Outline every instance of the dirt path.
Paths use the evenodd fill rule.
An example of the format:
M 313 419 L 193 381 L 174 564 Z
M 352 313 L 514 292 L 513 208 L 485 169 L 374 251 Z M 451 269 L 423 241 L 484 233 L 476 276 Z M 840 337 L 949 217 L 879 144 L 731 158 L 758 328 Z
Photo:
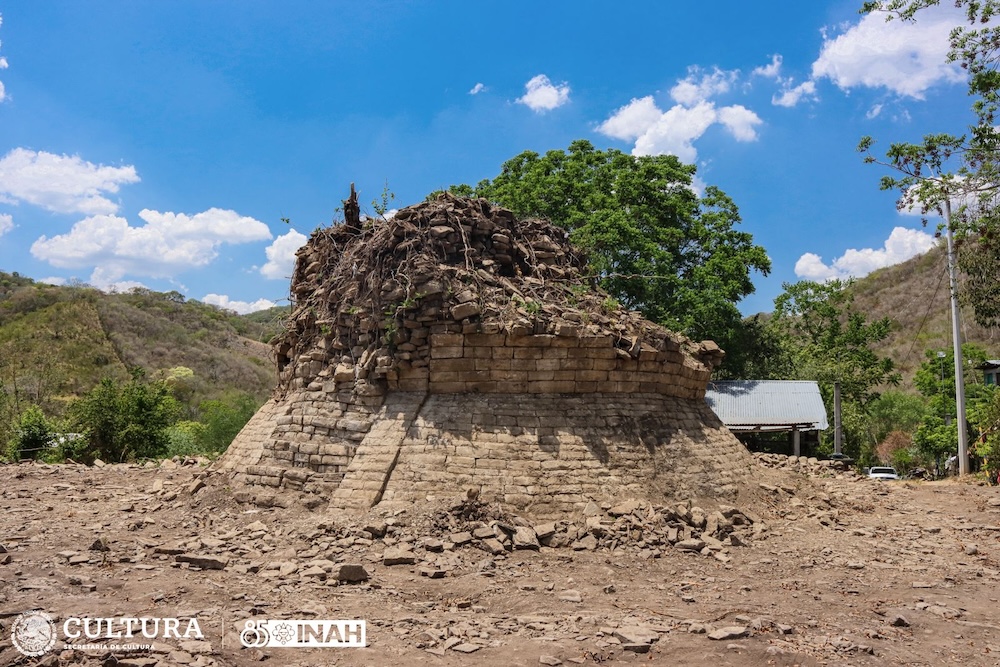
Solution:
M 784 474 L 785 484 L 765 488 L 771 500 L 747 546 L 726 546 L 707 555 L 639 540 L 615 548 L 516 550 L 493 555 L 471 544 L 454 546 L 445 531 L 435 535 L 426 518 L 405 509 L 381 518 L 387 533 L 381 539 L 340 518 L 290 502 L 290 507 L 259 507 L 226 487 L 221 475 L 194 491 L 198 467 L 0 466 L 0 665 L 114 665 L 146 667 L 272 664 L 277 665 L 566 665 L 599 663 L 685 665 L 1000 665 L 1000 566 L 1000 489 L 955 483 L 880 483 Z M 282 619 L 365 619 L 368 648 L 243 648 L 238 637 L 247 620 Z M 82 617 L 116 619 L 134 617 L 196 619 L 203 637 L 157 638 L 148 651 L 111 651 L 105 645 L 125 640 L 97 639 L 97 649 L 64 649 L 63 622 Z M 11 643 L 11 626 L 19 613 L 38 608 L 53 617 L 58 637 L 55 647 L 37 659 L 23 656 Z M 346 585 L 336 581 L 341 563 L 363 565 L 369 581 Z M 416 563 L 386 566 L 384 558 L 391 549 L 409 551 Z

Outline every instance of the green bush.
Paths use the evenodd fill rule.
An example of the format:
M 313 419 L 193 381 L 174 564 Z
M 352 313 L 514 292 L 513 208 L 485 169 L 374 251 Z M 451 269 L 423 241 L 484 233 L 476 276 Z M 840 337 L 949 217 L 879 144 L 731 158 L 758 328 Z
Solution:
M 196 455 L 205 453 L 201 444 L 204 437 L 205 426 L 199 422 L 186 420 L 178 422 L 167 429 L 168 444 L 165 457 L 183 456 Z
M 13 438 L 9 444 L 7 456 L 13 460 L 34 459 L 42 455 L 50 448 L 53 437 L 52 428 L 49 422 L 40 408 L 33 405 L 27 408 L 20 416 Z
M 258 405 L 250 394 L 240 393 L 228 396 L 221 400 L 203 401 L 200 406 L 201 420 L 204 427 L 198 442 L 206 453 L 223 453 L 235 437 L 255 413 Z
M 175 422 L 179 411 L 179 406 L 164 382 L 144 382 L 142 370 L 134 370 L 130 381 L 123 384 L 107 378 L 71 406 L 70 412 L 74 424 L 86 434 L 85 447 L 74 441 L 72 447 L 77 461 L 92 462 L 96 457 L 111 463 L 163 456 L 169 445 L 168 427 Z

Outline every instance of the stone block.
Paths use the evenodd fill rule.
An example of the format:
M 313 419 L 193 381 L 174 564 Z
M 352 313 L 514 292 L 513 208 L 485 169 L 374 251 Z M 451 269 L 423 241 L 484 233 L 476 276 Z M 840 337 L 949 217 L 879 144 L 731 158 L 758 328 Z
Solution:
M 401 391 L 406 391 L 423 392 L 428 390 L 428 380 L 424 378 L 422 379 L 405 379 L 407 380 L 400 379 L 398 382 L 398 389 Z
M 465 336 L 457 333 L 436 333 L 431 335 L 430 336 L 430 343 L 432 347 L 463 347 Z
M 464 343 L 466 347 L 485 347 L 489 348 L 496 347 L 501 347 L 505 345 L 506 337 L 504 334 L 472 334 L 464 337 Z
M 479 315 L 481 312 L 479 305 L 473 302 L 466 302 L 452 307 L 451 312 L 453 319 L 457 320 L 461 320 Z
M 438 359 L 461 358 L 463 355 L 463 347 L 459 346 L 454 346 L 440 347 L 432 346 L 430 355 L 432 359 Z
M 437 374 L 443 371 L 474 371 L 476 367 L 476 363 L 475 359 L 461 358 L 443 358 L 439 359 L 432 359 L 429 367 L 432 381 L 438 381 Z
M 612 337 L 606 335 L 604 336 L 581 336 L 579 340 L 580 347 L 589 348 L 597 348 L 612 347 L 614 343 Z
M 508 336 L 506 345 L 512 347 L 524 347 L 545 348 L 550 347 L 555 337 L 546 333 L 541 335 L 517 336 Z
M 461 393 L 467 391 L 466 382 L 462 381 L 463 382 L 430 382 L 427 389 L 432 393 Z

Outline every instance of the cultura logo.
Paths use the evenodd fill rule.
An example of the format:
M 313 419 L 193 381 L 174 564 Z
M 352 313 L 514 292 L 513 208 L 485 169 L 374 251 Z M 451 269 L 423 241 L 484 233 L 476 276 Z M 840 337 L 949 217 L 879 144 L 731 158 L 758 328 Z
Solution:
M 15 648 L 24 655 L 30 657 L 40 656 L 52 649 L 56 642 L 56 628 L 53 619 L 45 612 L 36 610 L 20 614 L 14 621 L 11 631 L 11 641 Z

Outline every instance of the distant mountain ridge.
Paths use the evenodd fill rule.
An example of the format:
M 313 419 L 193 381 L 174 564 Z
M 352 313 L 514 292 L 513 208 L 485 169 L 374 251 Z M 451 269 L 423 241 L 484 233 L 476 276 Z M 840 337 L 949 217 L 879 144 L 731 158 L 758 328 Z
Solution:
M 943 244 L 900 264 L 880 269 L 856 281 L 851 289 L 855 297 L 854 306 L 871 320 L 888 316 L 893 322 L 892 332 L 876 349 L 880 354 L 892 358 L 903 376 L 904 386 L 910 386 L 914 372 L 926 358 L 925 350 L 947 351 L 952 349 L 951 309 L 946 253 Z M 963 343 L 974 343 L 986 349 L 993 358 L 1000 358 L 1000 328 L 979 326 L 975 321 L 971 307 L 963 306 L 960 310 L 960 330 Z
M 105 376 L 125 378 L 131 368 L 141 368 L 150 377 L 166 377 L 171 369 L 183 366 L 192 370 L 195 376 L 186 378 L 184 389 L 194 401 L 217 398 L 231 390 L 247 392 L 262 402 L 276 383 L 274 364 L 266 341 L 281 329 L 281 319 L 287 308 L 243 316 L 195 301 L 188 301 L 178 292 L 159 293 L 141 289 L 112 295 L 87 286 L 55 286 L 39 283 L 18 275 L 0 272 L 0 386 L 9 394 L 16 392 L 19 400 L 36 403 L 48 413 L 60 414 L 68 402 L 89 390 Z

